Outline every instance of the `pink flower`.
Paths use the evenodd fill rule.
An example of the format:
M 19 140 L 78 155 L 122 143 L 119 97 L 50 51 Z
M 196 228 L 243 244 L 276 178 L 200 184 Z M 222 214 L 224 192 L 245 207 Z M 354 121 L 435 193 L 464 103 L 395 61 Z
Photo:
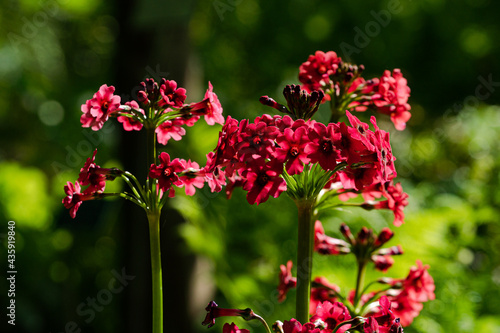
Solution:
M 170 194 L 168 195 L 173 196 L 171 189 L 172 184 L 177 186 L 181 186 L 182 184 L 177 174 L 178 173 L 183 171 L 184 167 L 178 158 L 174 159 L 171 163 L 169 154 L 162 152 L 159 156 L 160 165 L 157 166 L 153 164 L 151 165 L 149 173 L 149 177 L 153 178 L 158 179 L 159 188 L 164 192 Z
M 408 275 L 405 279 L 396 279 L 391 282 L 391 285 L 402 284 L 402 289 L 400 293 L 390 298 L 393 306 L 393 311 L 396 316 L 401 318 L 401 326 L 407 326 L 411 324 L 414 318 L 418 316 L 423 307 L 422 302 L 426 302 L 435 299 L 434 289 L 435 290 L 434 280 L 427 271 L 429 267 L 428 265 L 423 266 L 421 261 L 417 260 L 417 266 L 412 267 Z
M 316 312 L 317 306 L 321 303 L 325 301 L 336 302 L 336 293 L 340 293 L 340 288 L 336 285 L 329 282 L 326 278 L 322 277 L 316 277 L 313 282 L 313 287 L 311 288 L 310 309 L 310 314 L 314 314 Z
M 382 177 L 381 182 L 386 182 L 396 177 L 397 174 L 395 168 L 394 162 L 396 158 L 393 156 L 389 138 L 389 133 L 382 130 L 377 126 L 376 120 L 373 115 L 370 120 L 373 125 L 375 129 L 374 134 L 371 141 L 375 149 L 377 156 L 377 168 L 381 170 L 381 175 Z
M 404 130 L 406 126 L 406 122 L 411 118 L 411 114 L 409 111 L 411 108 L 407 102 L 410 94 L 410 89 L 407 85 L 407 81 L 403 76 L 400 69 L 394 69 L 392 73 L 388 70 L 386 70 L 381 78 L 375 93 L 372 97 L 373 102 L 379 112 L 390 115 L 391 119 L 394 124 L 396 129 L 400 130 Z
M 249 320 L 255 318 L 255 314 L 248 308 L 243 310 L 237 309 L 232 309 L 220 308 L 214 301 L 210 301 L 205 310 L 207 311 L 206 317 L 202 323 L 202 325 L 207 325 L 208 328 L 212 327 L 215 323 L 215 319 L 220 317 L 231 316 L 239 316 L 245 319 L 245 320 Z
M 340 153 L 334 143 L 341 140 L 341 134 L 338 125 L 331 123 L 326 126 L 324 124 L 317 122 L 308 132 L 308 136 L 310 141 L 305 148 L 305 151 L 310 159 L 310 163 L 319 163 L 324 170 L 334 170 L 340 159 Z
M 319 328 L 316 328 L 314 324 L 310 322 L 306 323 L 303 325 L 298 321 L 296 319 L 292 319 L 289 321 L 285 321 L 283 324 L 283 333 L 319 333 L 321 332 Z
M 83 201 L 93 200 L 98 198 L 95 192 L 85 190 L 84 192 L 81 192 L 81 187 L 78 181 L 76 181 L 75 184 L 69 182 L 64 186 L 64 190 L 67 195 L 62 201 L 66 209 L 70 209 L 70 216 L 75 219 L 76 213 Z
M 379 301 L 379 310 L 375 313 L 370 316 L 364 326 L 364 333 L 402 333 L 403 331 L 400 323 L 400 319 L 395 315 L 391 306 L 391 302 L 389 300 L 386 296 L 382 296 Z
M 289 260 L 286 265 L 280 265 L 280 269 L 278 291 L 278 302 L 282 302 L 286 299 L 286 295 L 290 289 L 295 288 L 297 282 L 297 278 L 293 277 L 291 272 L 293 264 L 291 260 Z
M 139 131 L 141 130 L 143 126 L 141 122 L 137 119 L 125 116 L 118 116 L 117 119 L 121 124 L 122 122 L 125 131 Z M 144 110 L 141 109 L 136 101 L 129 101 L 131 102 L 126 102 L 125 105 L 143 114 L 144 114 Z
M 380 193 L 384 196 L 387 200 L 377 202 L 373 204 L 373 208 L 378 209 L 389 209 L 393 211 L 394 215 L 394 219 L 393 224 L 398 227 L 404 223 L 404 214 L 403 210 L 408 204 L 408 194 L 404 192 L 400 183 L 395 184 L 395 186 L 392 181 L 387 184 L 387 189 Z
M 429 265 L 424 266 L 420 260 L 417 260 L 417 267 L 413 266 L 410 271 L 403 283 L 403 290 L 407 293 L 409 298 L 418 302 L 425 302 L 436 299 L 434 292 L 435 288 L 434 281 L 432 277 L 428 272 Z
M 172 80 L 165 80 L 161 85 L 159 90 L 161 95 L 161 99 L 158 103 L 158 106 L 167 108 L 169 107 L 178 108 L 182 107 L 186 98 L 186 90 L 183 88 L 177 88 L 177 83 Z
M 166 145 L 171 138 L 176 141 L 182 140 L 182 136 L 186 134 L 186 129 L 180 126 L 184 126 L 184 121 L 178 117 L 177 119 L 164 121 L 156 128 L 157 140 L 160 144 Z
M 246 329 L 239 329 L 234 323 L 228 324 L 229 323 L 225 323 L 223 327 L 223 333 L 250 333 L 250 331 Z
M 281 170 L 277 171 L 276 165 L 273 167 L 272 163 L 253 165 L 251 169 L 245 170 L 242 175 L 246 180 L 243 185 L 243 189 L 248 192 L 246 197 L 248 202 L 251 204 L 259 204 L 264 202 L 271 196 L 276 198 L 287 189 L 285 180 L 280 176 Z
M 375 265 L 375 268 L 380 271 L 385 272 L 394 264 L 394 259 L 389 255 L 373 255 L 371 258 Z
M 108 86 L 105 84 L 100 87 L 99 91 L 94 94 L 93 98 L 89 100 L 80 107 L 83 114 L 80 119 L 83 127 L 89 127 L 95 131 L 99 130 L 108 119 L 111 114 L 120 107 L 120 96 L 113 95 L 115 88 L 112 86 Z
M 240 124 L 240 128 L 238 144 L 236 148 L 239 157 L 239 161 L 244 162 L 248 160 L 253 160 L 257 158 L 261 159 L 265 159 L 273 155 L 275 148 L 275 140 L 279 133 L 278 128 L 274 126 L 269 126 L 263 121 L 256 121 L 253 123 L 247 124 L 247 122 L 242 121 Z
M 341 59 L 335 52 L 331 51 L 325 53 L 321 51 L 316 51 L 314 55 L 309 56 L 307 61 L 302 64 L 299 69 L 299 81 L 303 83 L 303 87 L 310 92 L 329 86 L 331 82 L 330 76 L 335 74 L 339 66 Z M 330 100 L 330 96 L 326 93 L 323 100 Z
M 305 164 L 309 163 L 310 160 L 304 150 L 309 141 L 305 127 L 298 127 L 295 131 L 290 128 L 286 128 L 283 134 L 277 137 L 276 141 L 279 147 L 276 150 L 273 156 L 281 162 L 286 163 L 286 171 L 291 175 L 298 174 L 302 172 Z
M 231 162 L 236 156 L 237 151 L 236 149 L 236 145 L 239 141 L 239 124 L 237 120 L 229 116 L 228 116 L 224 125 L 219 133 L 219 137 L 217 145 L 215 149 L 215 154 L 209 163 L 207 160 L 207 166 L 209 165 L 207 171 L 211 172 L 218 166 L 226 166 L 228 162 Z
M 204 101 L 207 101 L 205 110 L 204 115 L 205 122 L 209 125 L 213 125 L 216 123 L 223 125 L 224 124 L 223 109 L 219 100 L 217 96 L 213 91 L 213 86 L 209 81 L 209 87 L 204 96 Z
M 192 196 L 196 193 L 196 188 L 203 188 L 205 181 L 205 174 L 203 170 L 200 170 L 198 163 L 187 160 L 189 161 L 180 160 L 184 170 L 181 174 L 180 178 L 179 178 L 182 183 L 179 187 L 184 186 L 186 195 Z
M 87 158 L 86 162 L 82 168 L 81 168 L 78 180 L 79 185 L 85 186 L 89 185 L 89 191 L 93 192 L 100 191 L 104 191 L 105 187 L 106 176 L 103 174 L 93 172 L 100 168 L 95 162 L 95 156 L 97 152 L 97 148 L 93 154 L 92 158 Z
M 339 302 L 334 302 L 327 301 L 320 303 L 317 307 L 315 315 L 311 317 L 310 321 L 313 322 L 320 320 L 326 324 L 326 329 L 321 332 L 329 333 L 332 332 L 335 327 L 341 323 L 352 318 L 349 311 L 345 305 Z M 347 324 L 340 327 L 336 332 L 343 333 L 349 329 L 351 325 Z
M 219 192 L 222 190 L 222 186 L 226 185 L 226 181 L 225 172 L 221 167 L 215 164 L 216 160 L 215 152 L 210 152 L 207 156 L 207 165 L 203 168 L 203 172 L 205 179 L 209 186 L 212 192 Z

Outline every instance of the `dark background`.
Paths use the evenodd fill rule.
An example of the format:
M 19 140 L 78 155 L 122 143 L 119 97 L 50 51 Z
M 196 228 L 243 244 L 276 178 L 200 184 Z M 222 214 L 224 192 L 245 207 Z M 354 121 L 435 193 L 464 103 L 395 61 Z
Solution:
M 6 257 L 6 221 L 16 221 L 16 332 L 71 332 L 76 326 L 84 332 L 150 332 L 150 295 L 149 250 L 146 219 L 139 207 L 117 200 L 84 203 L 73 221 L 61 204 L 64 183 L 75 180 L 84 161 L 98 147 L 97 163 L 104 167 L 120 167 L 144 178 L 146 168 L 143 132 L 126 133 L 112 120 L 99 133 L 80 127 L 80 106 L 103 84 L 114 85 L 124 101 L 129 99 L 142 79 L 166 77 L 187 89 L 188 102 L 200 101 L 210 80 L 227 114 L 239 120 L 274 111 L 259 104 L 258 97 L 268 95 L 283 103 L 281 92 L 285 84 L 297 83 L 298 66 L 317 50 L 334 51 L 342 58 L 365 66 L 365 78 L 380 76 L 385 69 L 401 68 L 411 88 L 412 117 L 405 132 L 396 132 L 386 118 L 380 125 L 390 131 L 400 180 L 411 197 L 405 225 L 396 229 L 394 244 L 401 243 L 406 252 L 387 275 L 403 278 L 417 258 L 431 265 L 430 272 L 435 278 L 437 300 L 426 304 L 420 317 L 404 332 L 497 332 L 500 328 L 500 275 L 499 172 L 500 94 L 498 3 L 489 0 L 339 1 L 290 0 L 136 1 L 3 1 L 0 11 L 0 219 L 2 223 L 2 263 Z M 271 323 L 293 317 L 294 292 L 279 306 L 274 298 L 279 265 L 295 257 L 295 207 L 285 196 L 258 206 L 249 206 L 240 190 L 229 200 L 204 188 L 191 199 L 179 193 L 162 218 L 162 229 L 166 332 L 208 331 L 200 325 L 206 304 L 213 298 L 223 307 L 253 308 Z M 182 141 L 163 147 L 172 155 L 205 163 L 205 154 L 215 147 L 220 126 L 195 125 Z M 355 231 L 365 224 L 377 230 L 391 225 L 390 213 L 351 211 L 323 219 L 326 230 L 334 235 L 343 220 Z M 346 258 L 317 258 L 315 271 L 349 290 L 354 284 L 353 262 Z M 122 270 L 134 278 L 109 300 L 104 297 L 111 281 Z M 89 299 L 100 297 L 106 303 L 91 314 L 79 315 L 77 308 L 89 310 Z M 2 307 L 7 305 L 7 281 L 0 279 Z M 235 318 L 238 327 L 262 330 Z M 123 183 L 109 183 L 108 191 L 119 190 Z M 223 319 L 211 331 L 221 331 Z

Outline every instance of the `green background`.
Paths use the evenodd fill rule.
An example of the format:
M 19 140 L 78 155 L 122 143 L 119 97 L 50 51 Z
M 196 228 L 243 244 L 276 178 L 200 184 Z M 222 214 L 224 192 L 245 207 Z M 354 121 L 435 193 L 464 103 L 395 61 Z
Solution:
M 148 332 L 150 317 L 148 243 L 146 218 L 140 209 L 120 200 L 84 203 L 73 221 L 61 204 L 64 183 L 75 180 L 84 161 L 98 147 L 97 161 L 101 166 L 126 168 L 142 179 L 146 171 L 143 133 L 125 133 L 113 119 L 99 133 L 80 128 L 80 107 L 102 84 L 115 85 L 117 94 L 128 100 L 144 77 L 167 77 L 187 89 L 187 102 L 200 101 L 210 80 L 227 114 L 239 120 L 274 111 L 259 104 L 258 97 L 268 95 L 283 103 L 282 90 L 285 84 L 297 83 L 298 66 L 317 50 L 336 51 L 343 59 L 365 65 L 365 78 L 380 76 L 385 69 L 401 68 L 411 88 L 412 117 L 405 132 L 396 132 L 386 118 L 380 118 L 381 127 L 390 131 L 399 177 L 410 197 L 405 224 L 397 229 L 390 245 L 402 244 L 405 253 L 385 276 L 404 277 L 418 258 L 429 265 L 436 284 L 436 300 L 425 304 L 422 313 L 405 332 L 500 332 L 500 200 L 499 181 L 500 95 L 499 2 L 484 0 L 317 1 L 313 0 L 268 1 L 257 0 L 161 1 L 62 1 L 3 1 L 0 11 L 0 181 L 1 261 L 6 262 L 7 221 L 16 221 L 16 332 Z M 280 264 L 295 258 L 296 216 L 294 204 L 284 195 L 255 207 L 246 204 L 244 192 L 237 190 L 230 200 L 205 188 L 189 199 L 179 192 L 162 218 L 166 332 L 203 332 L 204 306 L 214 298 L 222 307 L 250 307 L 271 323 L 293 317 L 294 290 L 282 305 L 274 298 Z M 205 155 L 215 147 L 220 126 L 210 127 L 200 123 L 188 130 L 184 139 L 164 147 L 171 155 L 205 163 Z M 328 234 L 337 235 L 340 222 L 347 222 L 355 232 L 364 224 L 378 231 L 393 221 L 390 212 L 338 211 L 322 220 Z M 354 258 L 316 257 L 315 274 L 324 276 L 348 290 L 355 284 Z M 119 293 L 106 293 L 116 271 L 135 277 Z M 8 305 L 6 270 L 2 264 L 0 286 L 3 310 Z M 82 316 L 76 309 L 91 309 L 88 301 L 100 298 L 105 304 Z M 256 332 L 262 329 L 235 317 L 236 325 Z M 119 190 L 123 183 L 108 183 L 108 190 Z M 211 331 L 220 332 L 224 321 L 220 319 Z M 372 279 L 384 275 L 369 271 Z M 317 119 L 327 118 L 323 108 Z M 0 327 L 7 327 L 4 315 Z M 360 115 L 366 122 L 369 114 Z

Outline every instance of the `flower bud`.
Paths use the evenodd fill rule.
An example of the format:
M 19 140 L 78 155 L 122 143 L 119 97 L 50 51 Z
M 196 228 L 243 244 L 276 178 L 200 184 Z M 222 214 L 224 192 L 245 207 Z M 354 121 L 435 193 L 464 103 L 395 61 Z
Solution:
M 348 241 L 351 245 L 355 245 L 356 243 L 356 241 L 348 226 L 344 223 L 342 223 L 340 227 L 340 230 L 342 234 Z
M 390 229 L 386 227 L 387 228 L 383 228 L 379 234 L 374 244 L 374 245 L 376 248 L 381 246 L 390 240 L 394 235 L 394 234 Z

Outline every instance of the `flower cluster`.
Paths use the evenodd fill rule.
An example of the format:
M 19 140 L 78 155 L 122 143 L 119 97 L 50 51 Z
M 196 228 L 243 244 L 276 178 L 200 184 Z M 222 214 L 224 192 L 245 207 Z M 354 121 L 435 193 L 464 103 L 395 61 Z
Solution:
M 412 267 L 407 277 L 403 279 L 382 278 L 374 282 L 388 287 L 363 294 L 356 294 L 356 290 L 352 290 L 346 295 L 342 296 L 339 287 L 330 283 L 325 277 L 318 277 L 314 279 L 311 290 L 310 311 L 314 318 L 318 313 L 319 305 L 325 302 L 337 304 L 339 299 L 344 301 L 344 305 L 353 315 L 372 316 L 378 316 L 381 310 L 377 310 L 376 305 L 381 304 L 382 300 L 387 301 L 393 315 L 402 326 L 408 326 L 423 308 L 423 303 L 434 299 L 434 282 L 428 271 L 429 266 L 423 266 L 421 262 L 417 260 L 417 266 Z M 316 221 L 315 228 L 315 251 L 322 255 L 354 254 L 358 263 L 372 262 L 377 270 L 385 272 L 391 267 L 394 261 L 391 256 L 404 254 L 401 245 L 382 248 L 395 234 L 388 228 L 383 228 L 377 236 L 372 230 L 364 227 L 354 236 L 347 225 L 341 224 L 340 231 L 346 241 L 334 238 L 326 235 L 320 221 Z M 279 277 L 278 298 L 280 302 L 284 301 L 289 290 L 296 287 L 296 279 L 292 274 L 293 261 L 288 261 L 287 265 L 280 265 L 281 272 Z
M 155 141 L 161 144 L 166 145 L 170 139 L 179 140 L 186 134 L 184 126 L 192 126 L 203 116 L 208 125 L 224 124 L 224 119 L 220 102 L 210 81 L 203 100 L 196 103 L 186 104 L 186 89 L 177 86 L 176 81 L 163 79 L 158 83 L 151 79 L 147 79 L 141 84 L 135 100 L 129 101 L 122 104 L 120 96 L 114 95 L 115 90 L 113 86 L 102 85 L 97 93 L 81 107 L 82 114 L 81 121 L 83 127 L 89 127 L 95 131 L 99 130 L 110 117 L 114 117 L 122 124 L 125 131 L 141 131 L 144 127 L 153 138 L 151 145 L 155 146 Z M 153 157 L 152 162 L 149 166 L 149 177 L 156 188 L 151 194 L 147 188 L 140 184 L 134 176 L 128 172 L 116 169 L 104 169 L 95 164 L 96 150 L 92 157 L 88 159 L 81 171 L 78 179 L 74 184 L 69 182 L 65 187 L 66 196 L 63 200 L 64 206 L 70 210 L 70 215 L 74 218 L 78 209 L 83 201 L 98 199 L 108 196 L 119 196 L 132 201 L 146 209 L 157 205 L 151 200 L 159 200 L 158 205 L 162 206 L 166 198 L 175 196 L 175 187 L 184 187 L 186 195 L 194 195 L 197 188 L 202 188 L 207 181 L 211 187 L 214 181 L 213 173 L 206 173 L 205 168 L 201 168 L 197 162 L 178 158 L 172 160 L 167 152 L 161 152 L 157 158 Z M 132 193 L 104 193 L 106 180 L 112 180 L 119 176 L 123 178 L 131 189 Z M 220 179 L 217 184 L 225 185 L 224 180 Z M 84 191 L 81 186 L 88 186 Z
M 410 112 L 411 106 L 407 103 L 410 93 L 410 89 L 407 85 L 407 81 L 403 76 L 400 69 L 386 70 L 381 77 L 365 80 L 361 75 L 364 69 L 362 65 L 358 66 L 345 62 L 332 51 L 327 52 L 317 51 L 314 55 L 310 55 L 307 61 L 300 66 L 299 79 L 305 89 L 310 92 L 322 90 L 324 94 L 323 102 L 330 101 L 335 105 L 337 110 L 364 111 L 368 109 L 374 110 L 380 113 L 389 115 L 397 130 L 404 130 L 411 116 Z
M 89 127 L 95 131 L 99 130 L 110 117 L 116 117 L 126 131 L 139 131 L 145 126 L 156 128 L 157 139 L 160 144 L 166 145 L 171 138 L 177 141 L 187 132 L 183 126 L 192 126 L 203 116 L 208 125 L 212 125 L 216 123 L 223 124 L 222 107 L 217 96 L 213 91 L 213 87 L 210 82 L 203 100 L 197 103 L 185 104 L 186 97 L 186 90 L 177 86 L 176 81 L 163 79 L 158 83 L 151 79 L 147 79 L 140 84 L 140 89 L 137 93 L 137 101 L 131 101 L 121 105 L 121 97 L 114 94 L 115 90 L 113 86 L 102 85 L 97 93 L 81 107 L 82 114 L 81 121 L 83 127 Z
M 112 169 L 102 168 L 94 162 L 97 151 L 96 149 L 91 157 L 87 158 L 86 162 L 80 171 L 78 179 L 75 183 L 68 182 L 64 187 L 64 189 L 66 196 L 62 201 L 65 207 L 70 210 L 70 214 L 72 218 L 75 218 L 76 214 L 82 202 L 91 200 L 100 199 L 105 196 L 104 192 L 107 179 L 108 180 L 113 180 L 117 177 L 122 175 L 124 171 L 114 168 Z M 87 186 L 87 188 L 82 191 L 82 186 Z
M 374 130 L 347 111 L 350 126 L 342 122 L 325 125 L 314 120 L 292 119 L 290 115 L 280 116 L 264 115 L 255 119 L 252 123 L 247 120 L 237 121 L 229 116 L 222 129 L 215 152 L 211 154 L 205 171 L 214 173 L 213 179 L 220 182 L 227 181 L 226 193 L 230 196 L 235 187 L 241 187 L 247 192 L 247 199 L 250 204 L 259 204 L 264 202 L 271 196 L 277 198 L 284 190 L 293 196 L 297 190 L 297 185 L 291 176 L 309 172 L 320 173 L 322 180 L 315 188 L 318 192 L 323 189 L 322 204 L 333 195 L 349 193 L 351 198 L 361 193 L 366 200 L 361 206 L 366 209 L 391 209 L 395 215 L 395 224 L 402 224 L 404 216 L 402 210 L 407 203 L 406 196 L 399 184 L 394 185 L 393 180 L 396 176 L 396 172 L 388 133 L 379 128 L 374 117 L 370 118 Z M 379 197 L 386 200 L 375 202 Z

